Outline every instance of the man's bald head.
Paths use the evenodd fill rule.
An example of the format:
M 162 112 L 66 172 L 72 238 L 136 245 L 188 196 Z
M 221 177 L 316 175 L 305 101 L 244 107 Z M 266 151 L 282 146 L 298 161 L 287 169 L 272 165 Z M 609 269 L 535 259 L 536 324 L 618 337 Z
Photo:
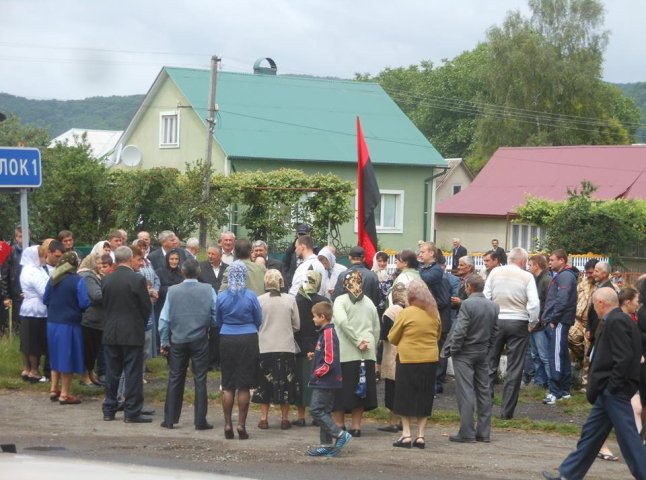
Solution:
M 592 300 L 594 308 L 599 317 L 602 318 L 606 316 L 608 312 L 618 307 L 619 305 L 618 297 L 616 292 L 613 288 L 605 287 L 597 290 L 593 295 Z

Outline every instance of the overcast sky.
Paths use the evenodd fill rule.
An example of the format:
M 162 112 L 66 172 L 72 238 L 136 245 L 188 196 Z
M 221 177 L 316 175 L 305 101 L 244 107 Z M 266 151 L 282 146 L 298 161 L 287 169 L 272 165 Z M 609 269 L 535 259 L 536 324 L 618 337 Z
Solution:
M 295 73 L 352 78 L 355 72 L 377 74 L 386 67 L 408 66 L 427 59 L 437 63 L 444 58 L 452 58 L 483 40 L 489 27 L 501 24 L 508 10 L 518 9 L 527 14 L 526 0 L 403 0 L 399 2 L 379 0 L 238 0 L 226 2 L 215 0 L 55 0 L 0 0 L 0 92 L 32 98 L 76 99 L 91 96 L 142 94 L 148 90 L 163 65 L 208 68 L 211 54 L 222 56 L 222 70 L 250 72 L 256 58 L 271 57 L 276 61 L 279 73 Z M 646 64 L 644 60 L 646 0 L 606 0 L 606 28 L 612 32 L 604 66 L 604 79 L 614 82 L 646 81 Z

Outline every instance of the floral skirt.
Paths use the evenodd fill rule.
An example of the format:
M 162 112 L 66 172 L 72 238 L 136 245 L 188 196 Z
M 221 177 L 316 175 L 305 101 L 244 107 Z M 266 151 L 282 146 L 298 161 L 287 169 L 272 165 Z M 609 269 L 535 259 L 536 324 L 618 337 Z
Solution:
M 273 352 L 269 353 L 261 353 L 259 357 L 259 372 L 258 387 L 254 392 L 252 399 L 253 403 L 268 404 L 294 404 L 300 396 L 300 385 L 297 379 L 295 357 L 293 353 L 287 352 Z

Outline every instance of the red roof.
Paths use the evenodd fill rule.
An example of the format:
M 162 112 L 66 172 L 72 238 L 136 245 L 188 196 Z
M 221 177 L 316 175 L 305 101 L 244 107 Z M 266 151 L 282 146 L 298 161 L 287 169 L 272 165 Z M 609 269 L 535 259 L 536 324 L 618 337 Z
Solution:
M 592 197 L 600 199 L 631 198 L 646 198 L 646 145 L 626 145 L 622 146 L 574 146 L 552 147 L 500 147 L 470 185 L 458 193 L 437 205 L 436 213 L 442 215 L 466 215 L 505 216 L 524 203 L 527 194 L 552 200 L 564 200 L 567 196 L 567 188 L 579 188 L 584 179 L 599 187 Z

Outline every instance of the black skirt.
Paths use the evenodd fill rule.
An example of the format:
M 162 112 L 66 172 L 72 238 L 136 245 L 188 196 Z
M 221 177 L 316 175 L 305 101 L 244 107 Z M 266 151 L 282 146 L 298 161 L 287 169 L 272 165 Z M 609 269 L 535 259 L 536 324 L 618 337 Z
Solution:
M 22 354 L 27 355 L 36 356 L 45 355 L 47 352 L 47 318 L 29 317 L 21 317 L 20 344 L 20 350 Z
M 426 417 L 431 415 L 435 390 L 436 373 L 438 362 L 428 363 L 400 363 L 397 357 L 396 366 L 396 382 L 394 404 L 393 412 L 399 415 L 410 417 Z
M 289 404 L 293 405 L 300 396 L 299 383 L 297 379 L 295 357 L 293 353 L 287 352 L 271 352 L 259 354 L 259 370 L 258 387 L 254 392 L 252 399 L 253 403 L 268 404 Z
M 360 361 L 341 362 L 341 366 L 343 378 L 342 388 L 335 391 L 335 396 L 334 411 L 343 411 L 350 414 L 354 409 L 363 407 L 364 411 L 372 410 L 378 407 L 376 385 L 375 362 L 371 360 L 365 360 L 366 372 L 366 385 L 367 389 L 365 398 L 361 399 L 354 393 L 359 380 Z
M 258 333 L 253 334 L 235 335 L 220 335 L 221 377 L 222 390 L 248 389 L 257 387 L 259 354 Z
M 396 384 L 395 380 L 385 379 L 384 382 L 385 389 L 384 396 L 384 403 L 386 408 L 392 411 L 394 408 L 394 403 Z

